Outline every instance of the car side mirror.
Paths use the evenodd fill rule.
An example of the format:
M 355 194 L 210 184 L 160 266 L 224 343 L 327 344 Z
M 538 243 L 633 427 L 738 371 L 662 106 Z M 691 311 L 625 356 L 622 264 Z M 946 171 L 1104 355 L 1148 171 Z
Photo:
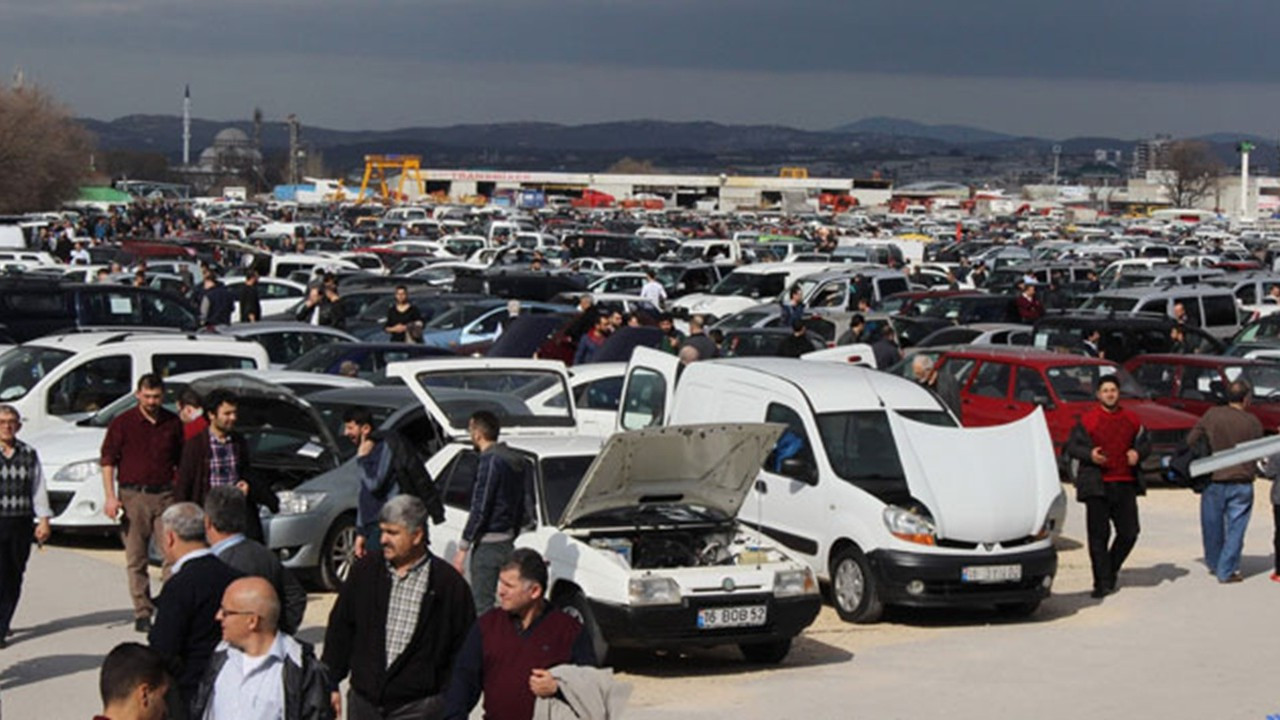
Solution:
M 797 457 L 783 459 L 779 474 L 812 485 L 816 485 L 817 479 L 814 469 L 809 463 L 802 459 Z

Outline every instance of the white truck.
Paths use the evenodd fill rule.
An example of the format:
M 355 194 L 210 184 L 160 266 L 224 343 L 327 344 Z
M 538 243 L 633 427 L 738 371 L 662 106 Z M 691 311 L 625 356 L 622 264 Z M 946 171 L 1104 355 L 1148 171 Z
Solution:
M 1013 615 L 1030 615 L 1049 594 L 1058 565 L 1052 537 L 1062 528 L 1066 510 L 1049 433 L 1041 410 L 1006 426 L 964 430 L 934 395 L 906 379 L 852 365 L 776 358 L 700 361 L 681 368 L 675 356 L 637 347 L 628 369 L 618 415 L 620 429 L 732 421 L 781 423 L 789 429 L 759 469 L 758 479 L 738 516 L 807 561 L 829 590 L 838 615 L 850 622 L 875 622 L 886 604 L 917 606 L 991 605 Z

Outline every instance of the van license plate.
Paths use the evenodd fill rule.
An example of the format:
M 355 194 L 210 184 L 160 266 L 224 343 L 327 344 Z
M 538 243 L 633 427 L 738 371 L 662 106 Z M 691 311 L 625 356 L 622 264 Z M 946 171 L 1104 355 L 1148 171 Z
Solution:
M 713 608 L 705 609 L 698 611 L 697 624 L 699 629 L 708 630 L 735 627 L 748 627 L 763 626 L 767 621 L 767 605 L 753 605 Z
M 962 568 L 962 581 L 974 583 L 991 583 L 1016 582 L 1022 580 L 1022 569 L 1019 564 L 1012 565 L 972 566 Z

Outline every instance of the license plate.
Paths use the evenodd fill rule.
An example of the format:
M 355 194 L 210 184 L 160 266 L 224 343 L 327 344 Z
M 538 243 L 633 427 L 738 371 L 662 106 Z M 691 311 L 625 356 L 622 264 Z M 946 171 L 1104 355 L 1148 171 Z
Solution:
M 962 581 L 974 583 L 991 583 L 1014 582 L 1020 581 L 1022 577 L 1022 569 L 1019 564 L 1008 565 L 972 566 L 962 568 Z
M 699 629 L 708 630 L 735 627 L 752 627 L 764 625 L 767 621 L 767 605 L 753 605 L 702 609 L 698 611 L 697 624 Z

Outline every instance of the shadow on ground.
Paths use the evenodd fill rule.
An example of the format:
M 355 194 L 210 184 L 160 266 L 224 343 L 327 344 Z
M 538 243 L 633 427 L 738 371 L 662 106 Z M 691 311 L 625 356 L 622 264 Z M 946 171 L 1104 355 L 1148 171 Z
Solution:
M 94 626 L 122 626 L 132 624 L 133 620 L 132 610 L 120 610 L 98 611 L 71 617 L 61 618 L 29 627 L 19 627 L 13 629 L 12 642 L 23 642 L 65 631 Z
M 610 663 L 618 672 L 649 677 L 677 677 L 743 675 L 763 671 L 817 666 L 847 662 L 854 658 L 852 653 L 802 634 L 794 640 L 791 651 L 781 663 L 775 665 L 750 663 L 745 660 L 735 645 L 707 648 L 691 648 L 669 651 L 613 650 L 610 655 Z
M 103 660 L 102 655 L 76 654 L 46 656 L 19 661 L 0 672 L 0 689 L 7 690 L 42 681 L 98 668 Z

